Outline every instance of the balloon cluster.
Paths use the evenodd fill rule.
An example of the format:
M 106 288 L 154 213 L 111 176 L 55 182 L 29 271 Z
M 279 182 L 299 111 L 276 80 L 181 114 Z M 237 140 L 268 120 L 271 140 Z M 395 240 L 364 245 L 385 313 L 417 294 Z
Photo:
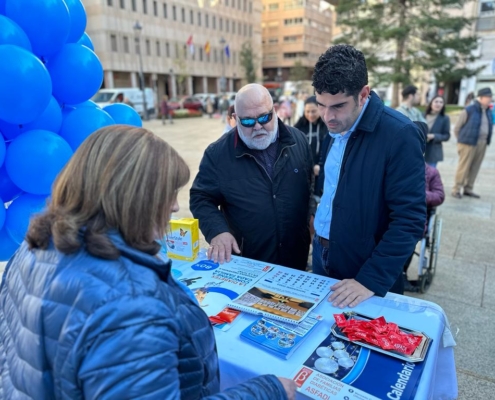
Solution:
M 100 89 L 103 79 L 103 68 L 95 53 L 91 40 L 85 32 L 87 19 L 81 0 L 0 0 L 0 88 L 0 261 L 8 260 L 23 240 L 28 228 L 30 217 L 44 208 L 55 178 L 81 143 L 95 130 L 116 123 L 141 125 L 139 117 L 132 108 L 124 104 L 114 104 L 102 109 L 89 99 Z

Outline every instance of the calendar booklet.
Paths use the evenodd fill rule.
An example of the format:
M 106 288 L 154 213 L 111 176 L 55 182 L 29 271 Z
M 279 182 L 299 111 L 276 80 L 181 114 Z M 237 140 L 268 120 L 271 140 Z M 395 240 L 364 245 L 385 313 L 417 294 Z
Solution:
M 304 320 L 329 293 L 333 279 L 301 271 L 292 270 L 275 266 L 271 271 L 262 277 L 248 290 L 230 303 L 229 307 L 249 313 L 260 315 L 291 324 L 297 324 Z

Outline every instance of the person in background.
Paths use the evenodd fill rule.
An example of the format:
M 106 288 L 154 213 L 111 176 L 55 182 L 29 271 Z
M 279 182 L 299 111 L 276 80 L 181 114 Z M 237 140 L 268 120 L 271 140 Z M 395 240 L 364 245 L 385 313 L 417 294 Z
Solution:
M 172 114 L 172 110 L 170 110 L 168 103 L 168 97 L 167 95 L 163 95 L 160 105 L 160 108 L 162 123 L 164 126 L 166 122 L 165 121 L 167 117 L 171 125 L 172 124 L 173 124 Z
M 177 193 L 188 181 L 190 172 L 185 162 L 171 146 L 150 131 L 125 125 L 113 125 L 98 130 L 85 140 L 56 179 L 47 209 L 32 220 L 25 241 L 7 265 L 0 290 L 0 360 L 2 371 L 0 391 L 7 399 L 222 399 L 294 399 L 295 385 L 293 381 L 271 375 L 260 376 L 220 393 L 218 361 L 213 330 L 208 319 L 186 287 L 176 282 L 171 273 L 171 262 L 156 257 L 160 247 L 156 240 L 166 235 L 170 213 L 178 211 Z
M 212 98 L 209 96 L 207 96 L 206 101 L 206 112 L 208 115 L 211 119 L 214 112 L 214 106 Z
M 426 121 L 422 114 L 415 106 L 420 104 L 420 94 L 417 87 L 412 85 L 409 85 L 404 88 L 401 93 L 402 97 L 402 102 L 400 106 L 395 109 L 407 117 L 412 121 L 426 122 Z
M 219 110 L 221 113 L 221 121 L 224 125 L 227 121 L 227 114 L 229 106 L 229 102 L 227 97 L 228 96 L 224 95 L 219 102 Z
M 304 133 L 308 141 L 312 153 L 314 166 L 313 169 L 315 176 L 319 175 L 320 168 L 319 164 L 320 154 L 320 150 L 326 136 L 328 136 L 328 129 L 319 114 L 315 95 L 307 98 L 304 104 L 304 114 L 297 122 L 294 127 Z
M 334 45 L 322 54 L 314 67 L 313 82 L 319 114 L 326 124 L 331 138 L 328 152 L 322 149 L 321 153 L 326 158 L 319 178 L 324 181 L 322 197 L 315 216 L 314 224 L 316 233 L 313 242 L 313 273 L 341 280 L 331 287 L 332 293 L 329 299 L 335 307 L 354 307 L 374 295 L 385 297 L 387 292 L 403 293 L 402 275 L 404 264 L 422 236 L 426 217 L 424 157 L 424 138 L 412 122 L 398 112 L 385 106 L 376 93 L 370 90 L 366 62 L 362 52 L 349 45 Z
M 278 109 L 277 114 L 278 118 L 280 118 L 284 124 L 288 124 L 289 126 L 291 123 L 292 111 L 292 105 L 290 100 L 288 97 L 282 96 L 280 99 L 280 105 Z
M 428 132 L 426 140 L 425 159 L 426 163 L 435 168 L 436 168 L 438 162 L 443 160 L 443 149 L 442 142 L 447 142 L 450 138 L 450 120 L 449 116 L 445 115 L 445 103 L 443 98 L 439 96 L 435 96 L 428 105 L 425 113 L 425 117 L 428 128 Z
M 425 228 L 425 234 L 428 228 L 428 222 L 434 208 L 441 205 L 444 201 L 445 197 L 444 188 L 439 171 L 435 168 L 426 163 L 425 168 L 426 190 L 426 196 L 427 216 Z M 415 292 L 417 291 L 417 287 L 410 282 L 407 277 L 407 272 L 414 253 L 413 253 L 404 266 L 404 271 L 403 275 L 404 283 L 404 291 Z
M 455 126 L 454 132 L 457 139 L 457 147 L 459 158 L 458 165 L 455 177 L 455 184 L 452 190 L 452 196 L 458 199 L 462 199 L 462 195 L 477 199 L 481 196 L 473 192 L 474 184 L 479 171 L 488 145 L 490 144 L 493 130 L 493 118 L 490 106 L 493 96 L 491 89 L 487 87 L 479 90 L 477 94 L 477 99 L 469 106 L 462 111 Z
M 122 103 L 128 105 L 133 108 L 134 108 L 134 104 L 126 97 L 125 97 L 123 93 L 119 93 L 116 98 L 114 102 L 117 103 Z
M 467 96 L 466 95 L 465 103 L 465 107 L 466 107 L 472 104 L 472 103 L 475 99 L 474 92 L 469 92 Z
M 237 123 L 235 115 L 235 105 L 230 105 L 227 114 L 227 122 L 224 130 L 224 134 L 229 132 L 231 129 L 236 127 Z
M 209 244 L 208 258 L 221 263 L 230 261 L 233 252 L 249 258 L 301 270 L 306 270 L 310 243 L 309 218 L 314 212 L 315 204 L 313 196 L 313 159 L 306 139 L 300 131 L 286 125 L 276 117 L 272 98 L 266 88 L 258 84 L 248 84 L 239 90 L 235 99 L 235 116 L 238 128 L 231 130 L 207 148 L 201 161 L 198 172 L 190 191 L 190 209 L 194 217 L 198 219 L 202 233 Z

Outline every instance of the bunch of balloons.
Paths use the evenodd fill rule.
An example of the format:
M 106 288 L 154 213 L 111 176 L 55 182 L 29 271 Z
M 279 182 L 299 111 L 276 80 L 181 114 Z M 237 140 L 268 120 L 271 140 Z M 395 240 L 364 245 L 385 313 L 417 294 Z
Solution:
M 85 32 L 87 19 L 84 7 L 80 0 L 0 0 L 0 261 L 5 261 L 11 257 L 23 240 L 28 228 L 30 217 L 44 208 L 55 178 L 81 143 L 95 130 L 115 123 L 140 124 L 139 116 L 132 108 L 124 104 L 113 104 L 106 110 L 102 109 L 89 99 L 100 89 L 103 79 L 103 68 L 95 53 L 91 40 Z

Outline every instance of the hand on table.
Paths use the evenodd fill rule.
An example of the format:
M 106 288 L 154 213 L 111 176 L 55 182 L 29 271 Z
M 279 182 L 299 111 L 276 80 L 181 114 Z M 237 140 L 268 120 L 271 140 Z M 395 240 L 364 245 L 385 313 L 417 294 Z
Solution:
M 296 385 L 294 381 L 290 379 L 278 377 L 279 380 L 283 386 L 286 392 L 288 400 L 295 400 L 296 390 Z
M 207 255 L 209 260 L 223 264 L 225 261 L 230 262 L 231 258 L 232 251 L 233 251 L 239 254 L 241 252 L 237 243 L 233 235 L 228 232 L 224 232 L 216 236 L 211 240 Z
M 341 308 L 350 307 L 355 307 L 363 301 L 373 296 L 374 292 L 371 291 L 353 279 L 345 279 L 330 287 L 333 292 L 327 301 L 331 301 L 333 306 Z

